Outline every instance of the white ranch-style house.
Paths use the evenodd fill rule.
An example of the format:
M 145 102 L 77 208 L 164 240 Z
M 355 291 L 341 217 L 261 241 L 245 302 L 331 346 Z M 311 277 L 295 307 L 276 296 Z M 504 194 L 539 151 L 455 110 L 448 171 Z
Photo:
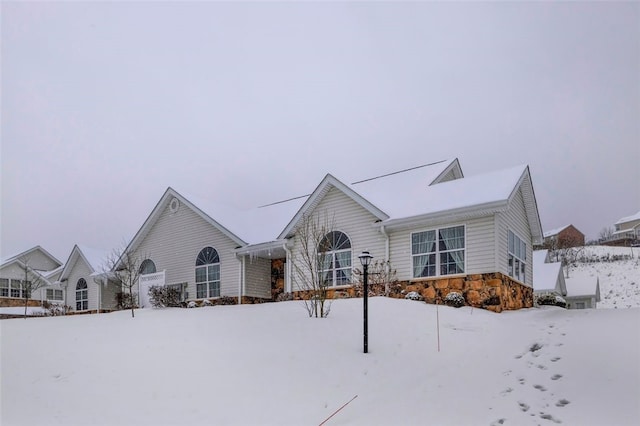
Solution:
M 197 301 L 229 296 L 241 303 L 272 298 L 275 265 L 282 265 L 282 273 L 277 276 L 283 282 L 283 291 L 295 293 L 302 288 L 296 281 L 292 263 L 300 258 L 300 245 L 296 233 L 303 218 L 330 219 L 333 226 L 325 241 L 330 247 L 322 268 L 332 290 L 349 292 L 355 279 L 351 270 L 359 266 L 358 255 L 367 249 L 376 259 L 387 261 L 397 272 L 397 278 L 407 290 L 420 291 L 428 302 L 441 300 L 450 290 L 463 293 L 468 304 L 496 310 L 515 309 L 532 305 L 533 283 L 532 246 L 542 242 L 542 231 L 529 168 L 522 166 L 465 178 L 457 158 L 346 184 L 328 173 L 311 194 L 245 211 L 238 211 L 168 188 L 125 250 L 144 261 L 144 273 L 138 282 L 142 306 L 149 304 L 145 296 L 150 285 L 172 285 L 181 289 L 186 300 Z

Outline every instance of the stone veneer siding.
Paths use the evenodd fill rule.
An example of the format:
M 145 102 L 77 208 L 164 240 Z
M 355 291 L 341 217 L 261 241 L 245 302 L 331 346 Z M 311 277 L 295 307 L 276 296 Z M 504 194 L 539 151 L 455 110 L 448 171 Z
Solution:
M 489 310 L 495 312 L 501 312 L 505 310 L 514 310 L 533 307 L 533 289 L 520 283 L 501 273 L 489 273 L 447 278 L 425 279 L 417 281 L 408 281 L 400 282 L 392 286 L 389 297 L 396 298 L 404 298 L 407 293 L 414 291 L 422 295 L 426 303 L 434 304 L 445 304 L 444 298 L 451 292 L 458 292 L 465 298 L 465 305 Z M 327 299 L 336 299 L 356 296 L 356 290 L 352 287 L 347 288 L 329 289 L 327 293 Z M 293 300 L 301 300 L 309 297 L 308 292 L 294 292 Z
M 467 306 L 487 309 L 496 312 L 500 312 L 504 310 L 513 310 L 533 307 L 533 288 L 524 285 L 501 273 L 489 273 L 487 274 L 476 274 L 460 277 L 430 279 L 401 283 L 402 291 L 395 291 L 389 296 L 394 297 L 404 297 L 408 292 L 415 291 L 422 295 L 427 303 L 445 304 L 443 299 L 451 292 L 459 292 L 464 298 Z
M 25 302 L 23 298 L 6 298 L 2 297 L 4 298 L 0 298 L 0 307 L 24 307 Z M 41 300 L 29 299 L 28 302 L 28 306 L 33 307 L 38 307 L 42 305 Z

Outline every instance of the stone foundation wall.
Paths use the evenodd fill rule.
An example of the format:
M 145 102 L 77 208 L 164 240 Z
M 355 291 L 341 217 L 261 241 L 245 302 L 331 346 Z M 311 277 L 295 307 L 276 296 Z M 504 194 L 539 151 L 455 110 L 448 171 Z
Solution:
M 422 295 L 427 303 L 445 304 L 443 299 L 451 292 L 458 292 L 465 298 L 465 305 L 474 307 L 487 309 L 496 312 L 500 312 L 504 310 L 514 310 L 524 308 L 529 308 L 533 306 L 533 289 L 515 281 L 509 277 L 500 273 L 492 273 L 488 274 L 481 274 L 469 275 L 465 277 L 447 278 L 402 283 L 403 291 L 396 291 L 389 295 L 393 297 L 403 297 L 409 292 L 414 291 Z
M 515 281 L 509 277 L 499 273 L 469 275 L 464 277 L 429 279 L 411 282 L 407 281 L 398 283 L 392 286 L 389 297 L 396 298 L 404 298 L 407 293 L 414 291 L 420 294 L 428 304 L 445 304 L 445 297 L 451 292 L 458 292 L 465 298 L 465 305 L 490 310 L 494 312 L 501 312 L 505 310 L 513 310 L 533 307 L 533 289 Z M 334 299 L 354 297 L 361 297 L 355 286 L 341 289 L 331 289 L 327 291 L 327 299 Z M 302 300 L 310 297 L 310 292 L 304 291 L 293 292 L 293 300 Z M 381 287 L 379 291 L 369 292 L 374 295 L 383 295 L 384 291 Z
M 6 298 L 2 297 L 4 298 L 0 298 L 0 307 L 24 307 L 24 299 L 20 298 Z M 33 307 L 38 307 L 42 304 L 40 300 L 28 299 L 28 306 Z

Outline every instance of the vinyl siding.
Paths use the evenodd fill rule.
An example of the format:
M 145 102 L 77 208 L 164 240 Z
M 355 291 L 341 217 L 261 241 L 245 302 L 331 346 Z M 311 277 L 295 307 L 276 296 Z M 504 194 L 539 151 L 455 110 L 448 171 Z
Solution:
M 45 271 L 50 271 L 60 266 L 57 262 L 53 261 L 50 257 L 46 255 L 39 250 L 35 250 L 35 251 L 24 256 L 19 259 L 24 263 L 27 263 L 30 267 L 36 270 Z
M 11 279 L 24 280 L 24 271 L 17 263 L 12 263 L 7 265 L 0 270 L 0 278 Z M 61 288 L 56 286 L 52 287 L 45 285 L 44 287 L 33 291 L 30 298 L 34 300 L 43 300 L 44 298 L 45 292 L 44 288 Z M 50 282 L 56 281 L 54 279 L 50 279 Z M 59 273 L 57 273 L 56 280 L 58 276 L 59 278 Z
M 383 260 L 385 256 L 385 237 L 373 224 L 377 219 L 376 217 L 341 191 L 335 188 L 331 188 L 318 204 L 313 212 L 315 219 L 322 221 L 327 218 L 334 223 L 333 230 L 340 231 L 347 235 L 351 242 L 351 263 L 354 268 L 361 268 L 358 256 L 363 251 L 369 251 L 375 260 Z M 295 271 L 292 275 L 293 291 L 297 290 Z M 293 251 L 295 256 L 299 251 L 299 245 L 296 241 Z
M 495 255 L 494 232 L 495 228 L 494 215 L 487 217 L 452 223 L 445 223 L 393 232 L 390 239 L 390 256 L 391 266 L 397 270 L 397 280 L 409 280 L 413 278 L 411 244 L 411 233 L 454 226 L 465 225 L 465 261 L 466 265 L 465 274 L 487 273 L 495 272 Z
M 218 253 L 220 260 L 220 295 L 237 297 L 238 293 L 240 270 L 240 264 L 233 251 L 237 244 L 200 216 L 185 205 L 181 205 L 176 213 L 171 212 L 167 205 L 133 254 L 141 259 L 148 258 L 154 262 L 158 272 L 165 270 L 165 284 L 187 283 L 188 300 L 196 299 L 195 270 L 196 258 L 201 250 L 208 246 L 213 247 Z
M 87 284 L 88 296 L 88 310 L 94 310 L 98 309 L 97 297 L 98 295 L 98 285 L 94 282 L 93 277 L 90 276 L 93 272 L 86 264 L 83 260 L 78 259 L 73 266 L 68 276 L 67 280 L 63 285 L 65 288 L 65 304 L 70 307 L 74 312 L 76 309 L 76 285 L 81 278 L 84 278 Z
M 498 272 L 508 275 L 508 231 L 510 230 L 525 242 L 527 247 L 527 251 L 525 284 L 532 286 L 533 280 L 533 256 L 532 237 L 526 213 L 523 195 L 520 188 L 518 190 L 506 211 L 498 214 L 496 219 L 497 227 L 497 264 Z
M 271 298 L 271 259 L 255 258 L 251 259 L 248 255 L 245 261 L 245 271 L 246 275 L 244 295 L 252 297 L 267 298 Z

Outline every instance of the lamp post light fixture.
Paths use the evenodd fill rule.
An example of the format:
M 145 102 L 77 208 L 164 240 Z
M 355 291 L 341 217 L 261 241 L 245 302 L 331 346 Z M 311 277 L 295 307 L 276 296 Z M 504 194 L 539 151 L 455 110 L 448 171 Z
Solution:
M 368 353 L 368 267 L 373 257 L 368 251 L 363 251 L 359 257 L 361 263 L 363 267 L 363 273 L 364 295 L 363 304 L 364 326 L 363 330 L 364 344 L 364 353 Z

